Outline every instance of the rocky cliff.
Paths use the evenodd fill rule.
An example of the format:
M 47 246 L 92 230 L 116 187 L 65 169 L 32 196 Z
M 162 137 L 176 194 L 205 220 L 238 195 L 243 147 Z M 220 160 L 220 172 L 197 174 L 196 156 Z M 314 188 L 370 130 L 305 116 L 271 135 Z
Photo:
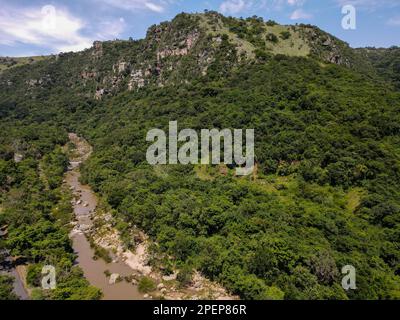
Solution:
M 149 86 L 177 85 L 203 77 L 215 77 L 222 76 L 238 64 L 268 58 L 278 54 L 297 56 L 311 57 L 325 63 L 333 63 L 352 68 L 360 67 L 365 70 L 370 68 L 369 64 L 361 59 L 360 54 L 345 43 L 315 27 L 308 25 L 282 26 L 272 21 L 264 22 L 261 18 L 255 17 L 244 19 L 227 18 L 215 12 L 207 12 L 203 14 L 180 14 L 171 21 L 149 27 L 146 38 L 142 40 L 94 42 L 93 47 L 84 51 L 75 53 L 61 53 L 33 63 L 34 59 L 19 65 L 12 58 L 3 59 L 3 71 L 0 75 L 0 86 L 2 90 L 21 90 L 21 94 L 34 96 L 40 93 L 40 89 L 61 86 L 80 96 L 92 99 L 100 100 L 107 96 L 126 90 L 133 91 Z

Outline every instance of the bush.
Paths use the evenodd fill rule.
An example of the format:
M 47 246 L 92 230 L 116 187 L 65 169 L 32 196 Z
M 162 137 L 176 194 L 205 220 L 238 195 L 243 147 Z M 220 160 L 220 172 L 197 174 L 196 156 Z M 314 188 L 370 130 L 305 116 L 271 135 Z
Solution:
M 257 49 L 255 51 L 256 58 L 261 61 L 266 62 L 270 56 L 265 50 Z
M 266 23 L 267 26 L 274 26 L 279 24 L 273 20 L 268 20 Z
M 13 280 L 11 277 L 0 275 L 0 300 L 17 300 L 18 298 L 13 292 Z
M 99 258 L 103 259 L 107 264 L 111 263 L 112 261 L 112 259 L 109 254 L 108 250 L 105 249 L 95 244 L 93 240 L 90 240 L 90 245 L 91 247 L 94 251 L 94 255 L 93 259 L 96 260 Z
M 179 282 L 179 286 L 181 287 L 185 287 L 189 285 L 191 283 L 192 277 L 192 269 L 189 267 L 185 266 L 185 267 L 181 269 L 177 276 L 177 281 Z
M 44 267 L 40 264 L 32 264 L 34 265 L 29 265 L 27 272 L 27 284 L 33 287 L 39 287 L 41 286 L 41 282 L 42 274 L 41 275 L 42 267 Z
M 266 40 L 274 43 L 278 43 L 279 41 L 278 37 L 274 34 L 273 33 L 269 33 L 268 35 L 267 33 Z
M 44 293 L 41 289 L 38 288 L 36 288 L 32 290 L 31 297 L 32 300 L 45 300 L 45 296 Z
M 142 277 L 139 281 L 138 287 L 139 291 L 143 293 L 147 293 L 155 290 L 156 289 L 156 285 L 154 281 L 151 278 L 147 277 Z
M 280 35 L 281 39 L 286 40 L 290 38 L 291 37 L 291 33 L 288 31 L 284 31 L 280 33 Z
M 278 288 L 274 286 L 270 287 L 267 287 L 264 294 L 266 300 L 283 300 L 285 295 L 283 291 Z

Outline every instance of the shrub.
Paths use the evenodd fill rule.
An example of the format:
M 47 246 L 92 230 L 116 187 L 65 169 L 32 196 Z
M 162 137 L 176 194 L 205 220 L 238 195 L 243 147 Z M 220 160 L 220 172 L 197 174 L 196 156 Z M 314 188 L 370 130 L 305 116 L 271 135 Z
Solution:
M 272 33 L 270 33 L 266 35 L 266 40 L 274 43 L 278 43 L 279 41 L 278 37 L 274 34 Z
M 280 35 L 281 39 L 286 40 L 290 38 L 291 37 L 291 33 L 288 31 L 284 31 L 280 33 Z
M 13 279 L 10 277 L 2 275 L 0 275 L 0 300 L 17 300 L 18 298 L 13 292 Z
M 177 276 L 177 281 L 179 282 L 179 286 L 181 287 L 185 287 L 189 285 L 192 279 L 192 270 L 190 267 L 184 266 L 180 271 Z
M 143 293 L 147 293 L 155 290 L 156 289 L 156 285 L 154 281 L 151 278 L 147 277 L 142 277 L 139 281 L 138 287 L 139 291 Z
M 279 24 L 273 20 L 268 20 L 266 23 L 267 26 L 274 26 Z
M 33 287 L 39 287 L 41 284 L 41 280 L 42 274 L 41 276 L 42 267 L 44 267 L 40 264 L 32 264 L 31 266 L 30 264 L 27 270 L 27 284 Z

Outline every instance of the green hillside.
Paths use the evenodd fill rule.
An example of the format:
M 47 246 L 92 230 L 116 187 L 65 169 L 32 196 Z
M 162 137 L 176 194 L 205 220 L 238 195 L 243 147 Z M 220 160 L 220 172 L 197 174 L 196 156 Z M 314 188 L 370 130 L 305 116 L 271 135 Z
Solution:
M 15 58 L 7 57 L 0 57 L 0 72 L 7 70 L 11 68 L 19 67 L 27 64 L 31 64 L 35 62 L 44 60 L 48 58 L 49 57 L 43 56 L 34 56 L 30 57 L 19 57 Z
M 9 225 L 10 237 L 1 245 L 39 265 L 50 260 L 63 260 L 59 266 L 67 269 L 63 291 L 49 298 L 98 298 L 98 293 L 79 277 L 79 273 L 70 264 L 73 260 L 65 229 L 52 214 L 57 206 L 65 218 L 69 213 L 66 196 L 60 187 L 65 164 L 60 148 L 67 140 L 67 132 L 78 132 L 94 146 L 94 152 L 82 170 L 82 182 L 88 183 L 112 209 L 123 237 L 128 243 L 132 224 L 146 232 L 154 243 L 152 265 L 168 274 L 170 269 L 197 270 L 244 299 L 400 299 L 400 250 L 400 93 L 389 77 L 383 76 L 378 56 L 371 60 L 363 58 L 363 53 L 315 27 L 303 25 L 284 26 L 257 18 L 235 19 L 209 12 L 201 15 L 179 14 L 173 21 L 150 27 L 145 40 L 96 42 L 92 48 L 78 53 L 65 53 L 34 63 L 6 70 L 0 74 L 0 172 L 1 206 L 0 225 Z M 180 128 L 255 129 L 257 173 L 250 177 L 236 177 L 232 167 L 191 165 L 150 166 L 145 158 L 147 148 L 146 133 L 153 128 L 166 129 L 171 120 L 177 120 Z M 357 290 L 343 290 L 341 268 L 351 264 L 357 269 Z M 39 163 L 50 168 L 45 172 L 55 172 L 52 190 L 46 192 L 40 179 Z M 24 157 L 20 163 L 13 160 L 16 152 Z

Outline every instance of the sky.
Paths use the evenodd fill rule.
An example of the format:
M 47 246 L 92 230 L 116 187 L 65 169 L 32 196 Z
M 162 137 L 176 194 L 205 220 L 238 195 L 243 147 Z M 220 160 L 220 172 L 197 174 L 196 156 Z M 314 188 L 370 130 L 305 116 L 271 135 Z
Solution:
M 267 20 L 271 19 L 283 24 L 307 23 L 315 25 L 347 42 L 353 47 L 373 46 L 378 47 L 400 46 L 400 0 L 0 0 L 0 56 L 30 56 L 82 50 L 92 46 L 93 41 L 99 40 L 127 39 L 131 37 L 137 39 L 143 38 L 151 25 L 170 20 L 180 12 L 202 12 L 206 9 L 220 12 L 227 16 L 246 17 L 257 15 Z M 345 29 L 342 25 L 342 20 L 348 12 L 343 13 L 342 8 L 350 4 L 355 10 L 355 29 Z

